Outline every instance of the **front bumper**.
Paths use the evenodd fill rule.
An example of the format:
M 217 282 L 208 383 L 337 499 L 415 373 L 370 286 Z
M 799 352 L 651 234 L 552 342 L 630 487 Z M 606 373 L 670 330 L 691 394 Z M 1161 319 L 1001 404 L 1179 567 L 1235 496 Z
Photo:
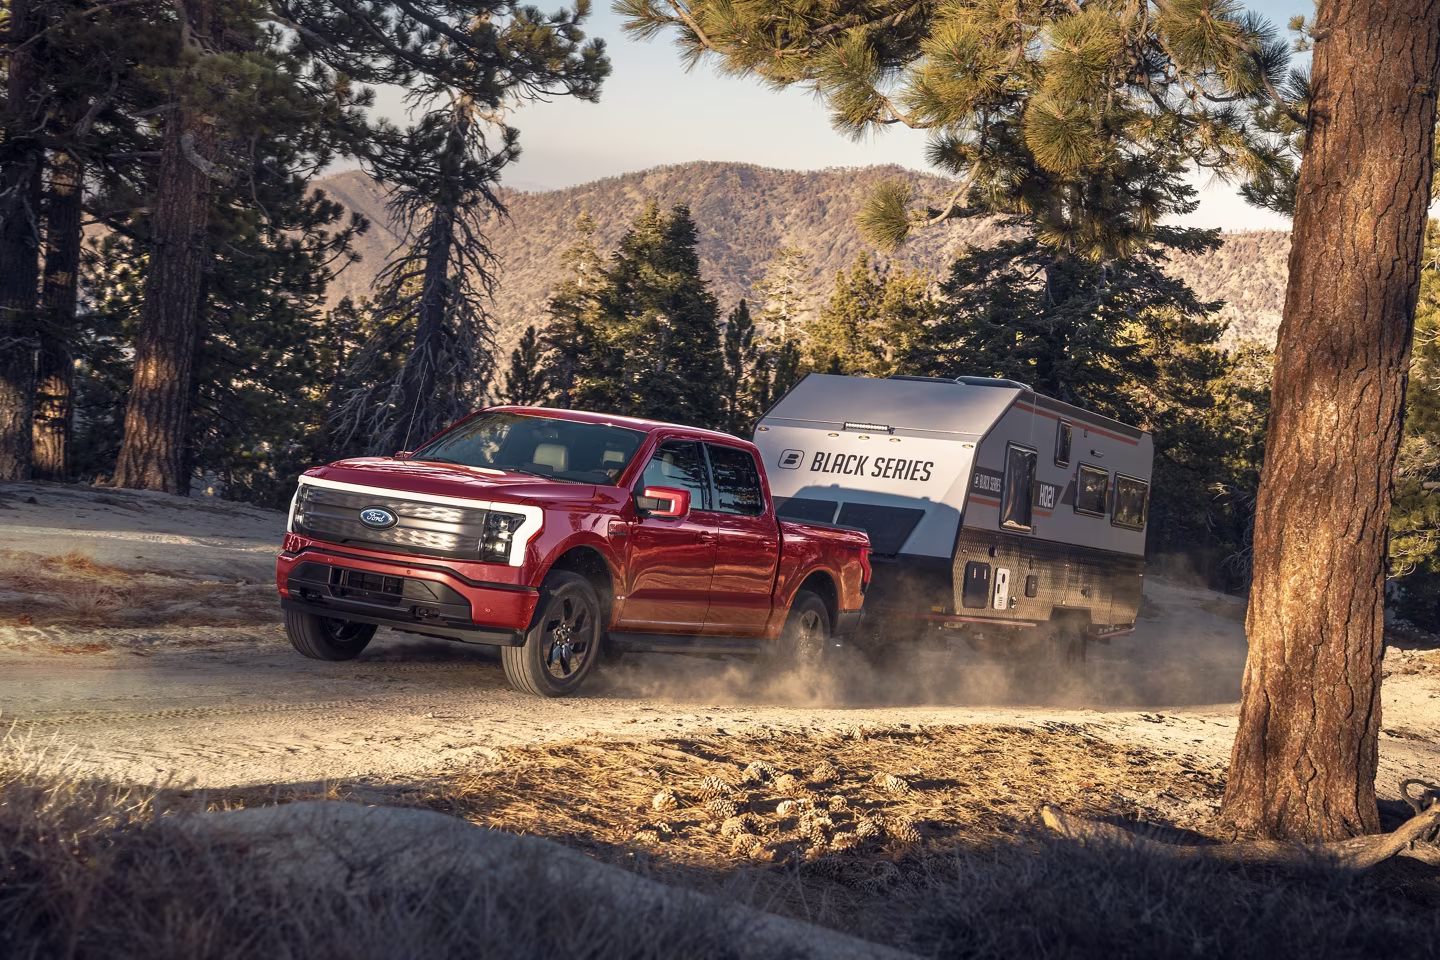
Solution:
M 474 581 L 440 564 L 385 558 L 309 545 L 295 552 L 283 552 L 277 560 L 277 581 L 283 608 L 333 618 L 389 626 L 395 629 L 470 642 L 511 646 L 521 646 L 538 601 L 538 590 L 532 587 Z

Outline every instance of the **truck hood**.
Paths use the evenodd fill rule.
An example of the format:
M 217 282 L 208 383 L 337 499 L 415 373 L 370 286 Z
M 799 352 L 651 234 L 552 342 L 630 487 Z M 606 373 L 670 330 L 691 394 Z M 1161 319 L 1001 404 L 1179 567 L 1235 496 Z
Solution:
M 446 464 L 399 461 L 384 456 L 343 460 L 307 471 L 302 477 L 313 477 L 423 497 L 427 495 L 465 498 L 484 501 L 521 502 L 593 501 L 596 497 L 596 485 L 555 481 L 527 474 L 486 470 Z

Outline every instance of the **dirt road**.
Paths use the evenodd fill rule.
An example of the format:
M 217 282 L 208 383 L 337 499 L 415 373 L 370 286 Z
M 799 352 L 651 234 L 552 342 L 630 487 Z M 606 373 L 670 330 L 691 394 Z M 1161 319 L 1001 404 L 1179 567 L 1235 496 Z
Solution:
M 173 498 L 35 484 L 0 487 L 0 550 L 9 550 L 9 565 L 0 574 L 0 728 L 28 751 L 107 778 L 213 787 L 336 780 L 401 782 L 495 759 L 507 745 L 581 738 L 801 734 L 838 728 L 991 723 L 1027 725 L 1076 724 L 1102 736 L 1222 766 L 1228 758 L 1245 649 L 1239 600 L 1169 582 L 1151 579 L 1138 632 L 1092 650 L 1085 677 L 1072 678 L 1044 704 L 1008 686 L 1004 670 L 961 648 L 913 655 L 882 675 L 858 670 L 831 682 L 768 679 L 746 663 L 648 655 L 606 666 L 579 698 L 547 702 L 511 691 L 490 649 L 382 632 L 358 661 L 332 664 L 302 659 L 283 639 L 267 578 L 282 517 L 274 512 Z M 1380 789 L 1391 796 L 1400 777 L 1440 773 L 1440 659 L 1433 650 L 1394 648 L 1388 653 Z M 32 577 L 40 558 L 68 554 L 92 558 L 104 568 L 60 567 L 49 582 Z M 107 577 L 124 579 L 120 609 L 108 609 L 92 594 Z M 182 594 L 188 599 L 171 614 L 163 606 Z

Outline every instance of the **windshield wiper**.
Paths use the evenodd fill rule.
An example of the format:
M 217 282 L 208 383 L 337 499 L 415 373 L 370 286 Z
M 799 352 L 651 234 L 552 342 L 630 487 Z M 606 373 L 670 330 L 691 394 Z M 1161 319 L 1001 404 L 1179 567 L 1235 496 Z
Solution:
M 415 461 L 441 463 L 469 466 L 473 465 L 449 458 L 437 456 L 432 456 L 420 457 L 411 457 L 410 460 Z

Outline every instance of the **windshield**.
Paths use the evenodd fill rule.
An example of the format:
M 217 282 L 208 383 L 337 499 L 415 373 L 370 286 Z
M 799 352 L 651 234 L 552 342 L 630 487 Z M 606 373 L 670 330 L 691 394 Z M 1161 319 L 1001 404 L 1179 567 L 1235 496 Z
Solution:
M 564 481 L 613 485 L 645 438 L 642 432 L 614 426 L 508 413 L 481 413 L 467 419 L 413 453 L 411 460 L 455 463 L 470 466 L 528 473 Z

